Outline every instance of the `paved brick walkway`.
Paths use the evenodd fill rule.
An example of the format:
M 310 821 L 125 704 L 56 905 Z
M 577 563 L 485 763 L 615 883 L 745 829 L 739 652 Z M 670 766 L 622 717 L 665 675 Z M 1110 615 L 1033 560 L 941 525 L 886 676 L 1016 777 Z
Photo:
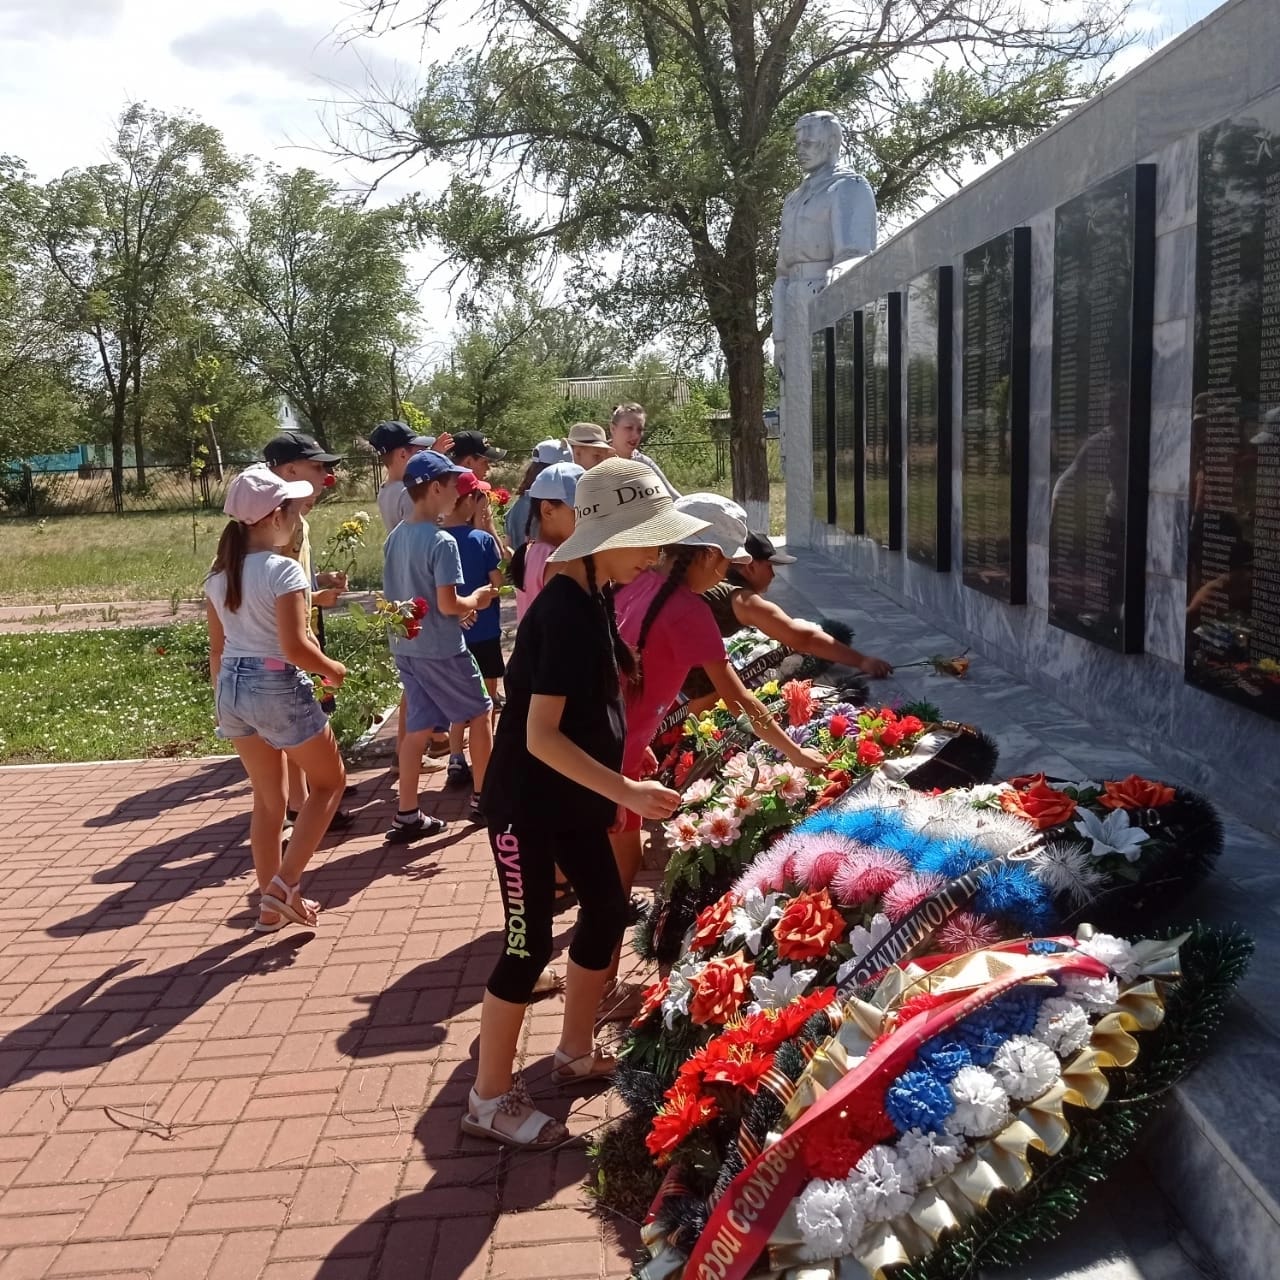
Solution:
M 354 831 L 320 851 L 306 886 L 326 907 L 319 929 L 259 937 L 249 932 L 248 790 L 236 761 L 205 761 L 0 770 L 0 1280 L 101 1275 L 226 1280 L 574 1277 L 625 1276 L 636 1242 L 634 1227 L 593 1217 L 583 1190 L 584 1153 L 512 1157 L 458 1132 L 458 1121 L 472 1076 L 481 994 L 497 945 L 501 910 L 487 847 L 478 831 L 457 821 L 445 837 L 404 851 L 382 845 L 393 800 L 382 771 L 360 774 Z M 534 1091 L 579 1133 L 599 1124 L 616 1099 L 557 1096 L 545 1078 L 557 1036 L 560 1001 L 535 1005 L 525 1045 Z M 462 795 L 440 797 L 442 816 L 461 816 Z

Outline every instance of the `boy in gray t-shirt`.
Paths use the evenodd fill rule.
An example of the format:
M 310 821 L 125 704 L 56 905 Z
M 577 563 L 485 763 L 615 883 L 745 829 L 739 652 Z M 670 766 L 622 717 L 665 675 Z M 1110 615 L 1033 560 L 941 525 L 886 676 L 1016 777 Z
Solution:
M 491 704 L 475 661 L 466 647 L 461 622 L 496 599 L 499 589 L 486 585 L 465 596 L 458 593 L 464 581 L 457 543 L 437 522 L 457 504 L 457 477 L 465 471 L 437 452 L 425 451 L 409 459 L 403 481 L 414 502 L 412 514 L 391 532 L 384 547 L 384 589 L 392 599 L 425 601 L 426 611 L 418 626 L 391 638 L 392 653 L 404 687 L 403 716 L 405 731 L 399 750 L 399 810 L 387 840 L 404 844 L 443 829 L 443 823 L 422 813 L 417 802 L 421 755 L 431 734 L 454 724 L 468 724 L 474 786 L 469 816 L 480 820 L 479 794 L 492 745 Z

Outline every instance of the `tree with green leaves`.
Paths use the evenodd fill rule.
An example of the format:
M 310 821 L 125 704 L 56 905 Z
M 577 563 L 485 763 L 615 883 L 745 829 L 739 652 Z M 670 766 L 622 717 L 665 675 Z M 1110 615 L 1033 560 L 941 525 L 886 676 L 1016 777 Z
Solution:
M 901 217 L 954 179 L 958 165 L 1000 153 L 1027 140 L 1098 89 L 1109 56 L 1122 45 L 1124 0 L 1030 10 L 1018 0 L 585 0 L 577 5 L 529 0 L 481 0 L 477 14 L 454 0 L 357 0 L 362 34 L 419 24 L 426 29 L 466 19 L 475 38 L 448 62 L 428 66 L 420 89 L 374 93 L 333 130 L 337 146 L 388 171 L 419 161 L 446 161 L 457 174 L 442 195 L 420 203 L 421 224 L 478 283 L 524 277 L 548 251 L 568 258 L 576 296 L 636 334 L 702 352 L 712 331 L 725 363 L 734 422 L 734 496 L 757 503 L 768 498 L 763 419 L 767 294 L 783 195 L 799 178 L 792 152 L 793 123 L 809 110 L 830 109 L 844 123 L 854 165 L 870 177 L 882 215 Z
M 105 163 L 70 172 L 41 186 L 31 185 L 20 200 L 17 217 L 25 247 L 40 254 L 52 271 L 68 328 L 82 336 L 89 347 L 97 381 L 109 404 L 114 499 L 122 507 L 125 433 L 131 423 L 138 486 L 146 486 L 143 381 L 153 356 L 189 309 L 189 278 L 201 268 L 211 240 L 223 225 L 226 198 L 246 176 L 246 167 L 228 154 L 218 130 L 188 115 L 169 115 L 134 102 L 120 116 Z
M 405 270 L 406 230 L 399 207 L 372 209 L 340 196 L 335 184 L 304 168 L 294 172 L 268 171 L 264 190 L 247 197 L 239 223 L 226 237 L 224 323 L 236 354 L 278 395 L 288 399 L 327 448 L 346 443 L 388 414 L 400 399 L 395 352 L 410 340 L 409 324 L 417 308 Z

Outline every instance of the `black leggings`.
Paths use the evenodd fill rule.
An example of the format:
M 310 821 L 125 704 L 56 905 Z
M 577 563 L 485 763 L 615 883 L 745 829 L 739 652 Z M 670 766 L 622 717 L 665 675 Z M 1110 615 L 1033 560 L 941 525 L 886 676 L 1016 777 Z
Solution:
M 506 944 L 487 985 L 488 991 L 502 1000 L 519 1004 L 529 1002 L 537 979 L 552 957 L 555 869 L 558 864 L 576 892 L 579 903 L 578 919 L 569 950 L 570 959 L 585 970 L 607 970 L 626 929 L 628 900 L 621 883 L 608 835 L 603 829 L 561 833 L 505 824 L 490 826 L 489 833 L 506 916 Z

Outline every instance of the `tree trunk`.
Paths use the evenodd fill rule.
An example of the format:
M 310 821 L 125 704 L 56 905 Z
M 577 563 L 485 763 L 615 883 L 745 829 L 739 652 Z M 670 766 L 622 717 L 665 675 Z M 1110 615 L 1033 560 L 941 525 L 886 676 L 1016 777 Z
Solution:
M 123 388 L 118 388 L 117 395 L 113 398 L 111 435 L 112 457 L 112 500 L 115 513 L 121 513 L 124 509 L 124 466 L 123 455 L 126 419 L 126 406 L 123 394 Z
M 732 419 L 730 447 L 733 498 L 746 509 L 751 527 L 765 533 L 769 527 L 769 490 L 768 457 L 764 424 L 764 362 L 762 341 L 753 326 L 732 323 L 721 328 L 720 338 L 726 364 Z
M 215 426 L 214 420 L 210 419 L 205 426 L 206 443 L 209 451 L 209 456 L 207 468 L 219 482 L 223 480 L 223 460 Z
M 133 362 L 132 373 L 133 388 L 132 399 L 132 431 L 135 454 L 135 470 L 139 492 L 145 491 L 146 483 L 146 467 L 143 444 L 144 439 L 141 367 L 141 360 L 139 355 Z

